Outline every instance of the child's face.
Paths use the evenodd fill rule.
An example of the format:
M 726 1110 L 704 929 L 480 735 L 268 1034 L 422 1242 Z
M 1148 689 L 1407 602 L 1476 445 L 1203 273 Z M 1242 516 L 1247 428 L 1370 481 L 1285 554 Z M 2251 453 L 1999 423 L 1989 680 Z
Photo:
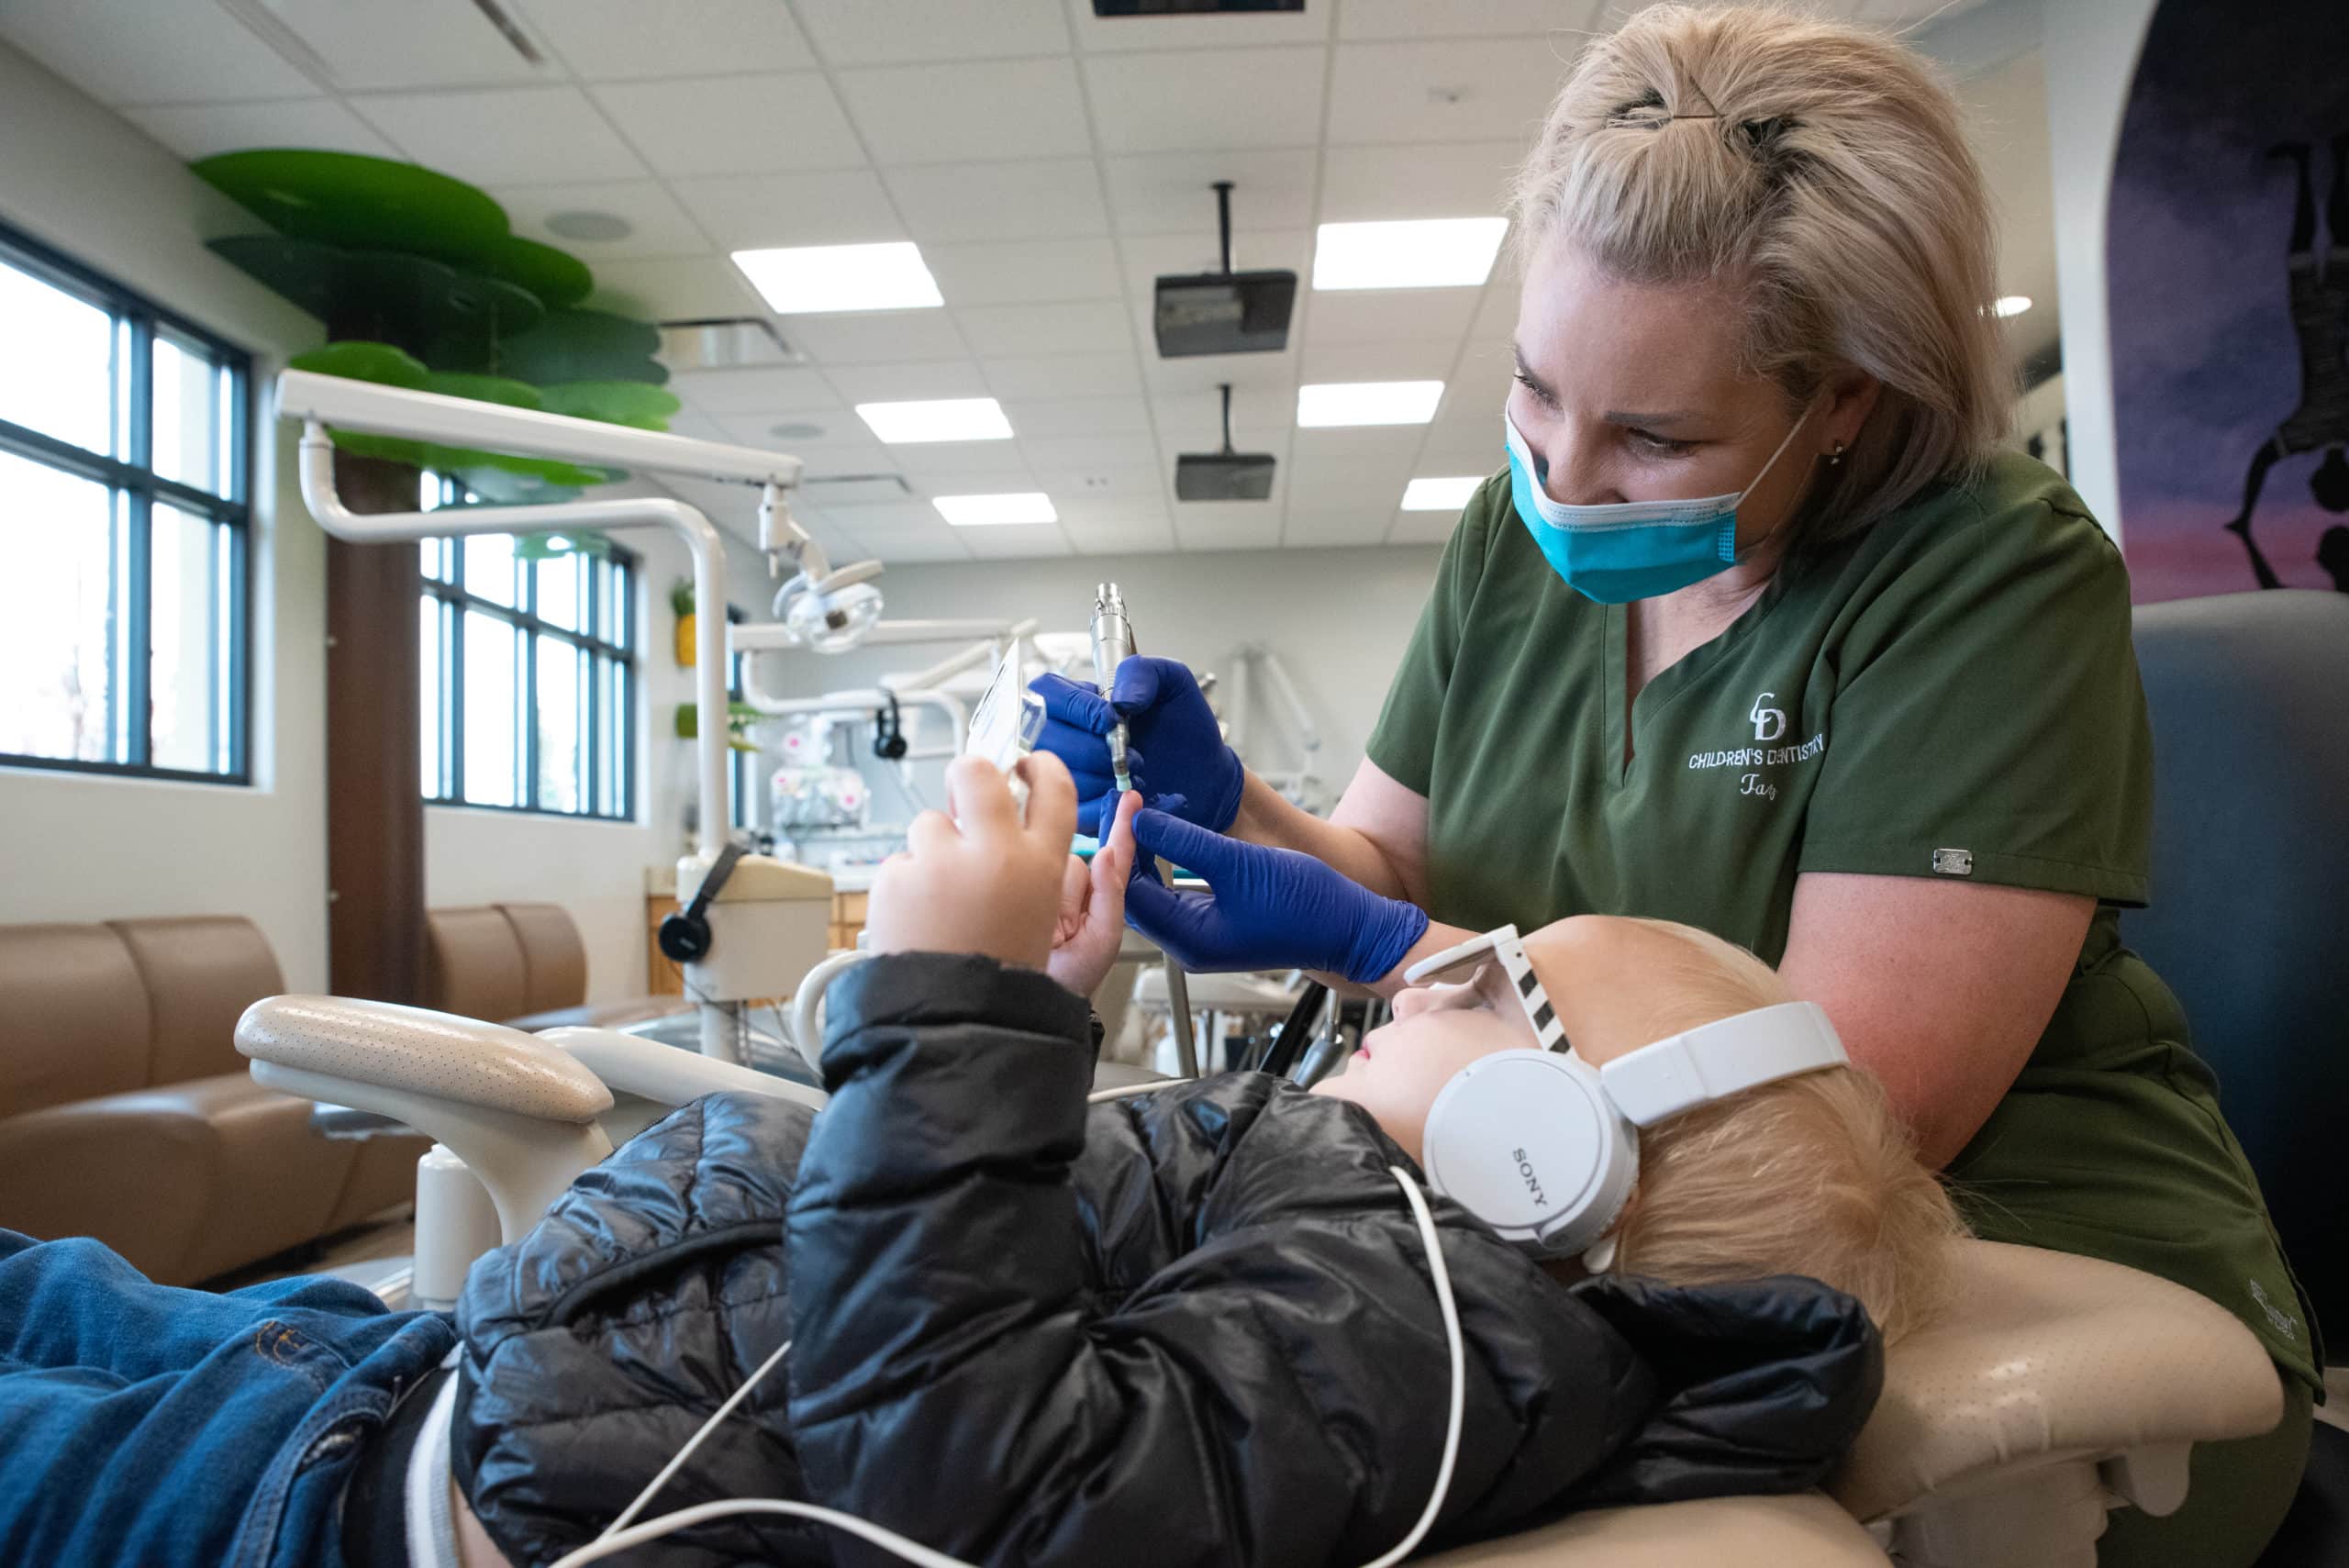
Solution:
M 1416 986 L 1398 992 L 1393 999 L 1394 1021 L 1370 1032 L 1341 1074 L 1323 1080 L 1311 1092 L 1363 1105 L 1414 1159 L 1420 1159 L 1425 1123 L 1434 1100 L 1453 1076 L 1484 1056 L 1535 1044 L 1531 1030 L 1505 979 L 1497 986 L 1481 974 L 1464 983 Z M 1487 964 L 1486 973 L 1501 974 L 1498 964 Z

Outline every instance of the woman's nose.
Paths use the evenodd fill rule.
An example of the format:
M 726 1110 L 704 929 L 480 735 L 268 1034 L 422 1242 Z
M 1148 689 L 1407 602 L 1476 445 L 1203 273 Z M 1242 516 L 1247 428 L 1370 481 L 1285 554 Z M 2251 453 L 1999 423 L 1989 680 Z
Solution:
M 1562 419 L 1547 435 L 1536 450 L 1544 466 L 1541 478 L 1542 490 L 1552 499 L 1566 505 L 1604 504 L 1622 499 L 1616 492 L 1600 459 L 1598 441 L 1586 433 L 1573 430 Z

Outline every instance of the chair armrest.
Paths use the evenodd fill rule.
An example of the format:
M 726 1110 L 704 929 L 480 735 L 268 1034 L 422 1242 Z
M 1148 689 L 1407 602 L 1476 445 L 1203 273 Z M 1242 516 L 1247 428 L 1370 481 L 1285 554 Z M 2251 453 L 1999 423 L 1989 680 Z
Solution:
M 546 1029 L 534 1038 L 561 1048 L 616 1095 L 632 1096 L 661 1107 L 674 1107 L 711 1093 L 738 1092 L 791 1100 L 819 1109 L 826 1102 L 824 1092 L 781 1077 L 615 1030 L 584 1027 L 563 1027 Z
M 257 1001 L 241 1016 L 233 1037 L 256 1082 L 288 1094 L 389 1116 L 440 1141 L 464 1161 L 489 1192 L 508 1242 L 527 1231 L 575 1175 L 612 1152 L 610 1140 L 596 1119 L 614 1106 L 611 1093 L 587 1066 L 529 1034 L 451 1015 L 377 1002 L 315 995 L 283 995 Z
M 2274 1365 L 2254 1335 L 2214 1302 L 2175 1284 L 2121 1265 L 2061 1252 L 1968 1240 L 1958 1242 L 1958 1290 L 1941 1323 L 1904 1341 L 1887 1356 L 1886 1388 L 1868 1424 L 1828 1490 L 1864 1522 L 1896 1518 L 1940 1498 L 1999 1490 L 2037 1471 L 2070 1462 L 2100 1466 L 2102 1485 L 2158 1516 L 2183 1501 L 2187 1446 L 2258 1435 L 2273 1429 L 2283 1414 L 2283 1388 Z

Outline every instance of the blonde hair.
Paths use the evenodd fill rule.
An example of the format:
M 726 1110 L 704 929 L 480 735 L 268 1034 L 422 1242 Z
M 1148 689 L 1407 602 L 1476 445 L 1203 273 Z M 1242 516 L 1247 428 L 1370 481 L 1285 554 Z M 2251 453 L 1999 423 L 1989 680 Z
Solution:
M 1732 1281 L 1788 1273 L 1814 1277 L 1860 1300 L 1889 1345 L 1931 1321 L 1951 1291 L 1948 1242 L 1966 1233 L 1945 1190 L 1917 1158 L 1915 1144 L 1871 1073 L 1841 1067 L 1778 1081 L 1672 1118 L 1642 1131 L 1638 1186 L 1618 1230 L 1615 1269 L 1686 1284 Z M 1694 928 L 1651 922 L 1682 938 L 1675 960 L 1665 960 L 1656 990 L 1670 1000 L 1649 1020 L 1653 1040 L 1790 998 L 1775 972 L 1751 954 Z
M 1978 473 L 2005 431 L 2019 384 L 1990 306 L 1997 291 L 1992 211 L 1953 95 L 1932 64 L 1890 37 L 1770 5 L 1709 9 L 1662 4 L 1643 10 L 1582 52 L 1516 179 L 1509 203 L 1519 261 L 1556 238 L 1570 242 L 1609 275 L 1643 285 L 1722 285 L 1740 301 L 1745 317 L 1744 373 L 1776 381 L 1792 408 L 1805 406 L 1836 372 L 1857 368 L 1882 384 L 1877 404 L 1841 463 L 1823 473 L 1796 541 L 1854 533 L 1938 481 Z

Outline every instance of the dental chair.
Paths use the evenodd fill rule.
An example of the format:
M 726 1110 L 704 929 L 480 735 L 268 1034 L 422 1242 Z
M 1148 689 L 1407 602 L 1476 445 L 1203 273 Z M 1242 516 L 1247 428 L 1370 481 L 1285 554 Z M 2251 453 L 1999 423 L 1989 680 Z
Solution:
M 1885 1392 L 1860 1440 L 1822 1494 L 1710 1499 L 1578 1514 L 1549 1526 L 1431 1558 L 1450 1568 L 1831 1568 L 1898 1561 L 1920 1568 L 2091 1568 L 2107 1508 L 2129 1505 L 2165 1514 L 2183 1501 L 2190 1445 L 2264 1433 L 2280 1418 L 2281 1384 L 2257 1340 L 2212 1302 L 2119 1264 L 1970 1240 L 1957 1243 L 1962 1288 L 1945 1326 L 1911 1338 L 1888 1359 Z M 386 1003 L 284 995 L 253 1004 L 235 1032 L 256 1081 L 276 1090 L 391 1115 L 442 1144 L 428 1158 L 469 1167 L 489 1240 L 518 1239 L 575 1177 L 674 1106 L 723 1089 L 822 1103 L 817 1090 L 612 1031 L 568 1028 L 540 1035 Z M 431 1184 L 419 1177 L 419 1219 Z

